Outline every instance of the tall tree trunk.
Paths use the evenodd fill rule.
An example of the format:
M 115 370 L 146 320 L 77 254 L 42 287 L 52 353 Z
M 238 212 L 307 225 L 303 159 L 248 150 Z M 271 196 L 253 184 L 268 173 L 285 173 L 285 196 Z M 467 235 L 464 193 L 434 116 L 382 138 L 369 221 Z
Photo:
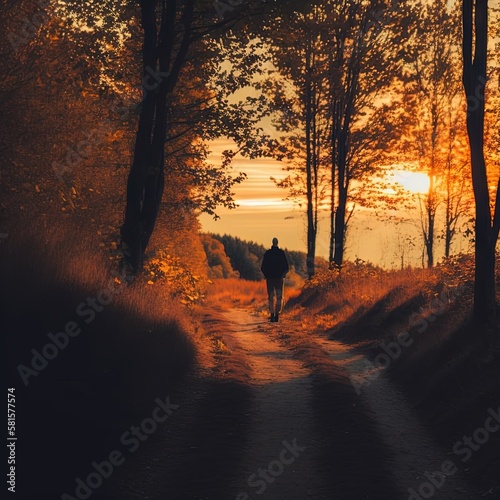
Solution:
M 347 153 L 345 144 L 345 130 L 340 133 L 340 139 L 338 163 L 337 167 L 338 181 L 338 203 L 335 218 L 335 242 L 334 263 L 339 267 L 343 264 L 345 242 L 346 222 L 346 208 L 348 195 L 348 191 L 346 183 L 346 155 Z
M 306 260 L 307 272 L 310 279 L 315 274 L 315 257 L 316 235 L 315 219 L 314 215 L 313 178 L 313 149 L 311 144 L 312 130 L 312 83 L 311 50 L 309 45 L 306 50 L 305 101 L 305 121 L 306 149 L 306 175 L 307 219 L 307 255 Z
M 336 200 L 335 192 L 336 188 L 336 183 L 335 162 L 336 161 L 332 160 L 331 171 L 332 169 L 331 178 L 331 185 L 330 218 L 330 230 L 329 253 L 329 262 L 331 265 L 334 261 L 335 237 L 335 224 L 336 208 L 335 204 Z
M 341 267 L 344 256 L 346 230 L 347 224 L 346 219 L 349 182 L 348 175 L 348 159 L 350 144 L 351 123 L 355 112 L 355 101 L 358 90 L 358 86 L 360 75 L 360 62 L 356 56 L 352 56 L 348 68 L 347 81 L 350 82 L 345 97 L 341 101 L 336 126 L 337 148 L 338 204 L 335 219 L 335 251 L 333 260 L 336 265 Z M 357 52 L 360 48 L 354 47 L 353 51 Z
M 431 269 L 434 265 L 434 237 L 435 215 L 428 213 L 428 238 L 426 246 L 427 256 L 427 267 Z
M 452 209 L 451 172 L 451 140 L 450 142 L 450 149 L 448 152 L 446 176 L 446 195 L 445 226 L 445 257 L 449 258 L 451 250 L 451 245 L 454 234 Z
M 343 112 L 342 123 L 340 130 L 338 132 L 338 142 L 337 146 L 338 150 L 337 167 L 338 203 L 335 218 L 335 244 L 334 263 L 340 267 L 343 262 L 345 246 L 346 224 L 346 219 L 348 195 L 347 159 L 349 146 L 348 141 L 352 112 L 352 105 L 348 104 Z
M 439 121 L 440 122 L 437 103 L 438 97 L 434 88 L 434 93 L 430 111 L 431 117 L 431 127 L 430 154 L 430 167 L 428 171 L 429 183 L 429 187 L 424 205 L 426 213 L 426 223 L 422 225 L 424 241 L 427 259 L 427 267 L 432 268 L 434 264 L 435 223 L 437 206 L 436 179 L 437 143 Z
M 121 228 L 121 237 L 124 254 L 134 274 L 141 270 L 143 257 L 153 232 L 159 211 L 164 187 L 165 145 L 167 130 L 167 101 L 176 84 L 191 42 L 191 29 L 193 17 L 194 0 L 187 0 L 184 4 L 181 22 L 184 26 L 182 37 L 177 46 L 175 40 L 175 26 L 179 3 L 175 0 L 161 0 L 161 17 L 159 34 L 157 28 L 157 6 L 160 0 L 141 0 L 141 20 L 144 33 L 143 52 L 143 99 L 134 149 L 134 155 L 127 183 L 127 199 L 124 222 Z M 150 81 L 153 74 L 155 83 Z
M 156 1 L 142 1 L 141 6 L 141 20 L 144 33 L 143 50 L 143 99 L 134 148 L 134 154 L 127 184 L 127 198 L 124 223 L 121 228 L 121 236 L 123 249 L 127 260 L 135 273 L 141 268 L 144 248 L 143 238 L 144 234 L 143 219 L 143 210 L 145 199 L 145 188 L 146 178 L 151 159 L 150 150 L 155 120 L 157 100 L 155 94 L 155 86 L 147 85 L 150 70 L 155 71 L 157 66 L 156 61 L 157 34 L 156 19 Z
M 332 115 L 331 148 L 331 192 L 330 215 L 330 233 L 329 256 L 329 262 L 331 266 L 334 262 L 335 240 L 335 228 L 336 206 L 336 196 L 337 184 L 336 180 L 337 172 L 337 146 L 338 142 L 337 135 L 337 129 L 339 110 L 339 101 L 336 99 L 332 99 L 332 109 L 331 113 Z
M 338 203 L 335 218 L 335 250 L 333 260 L 336 265 L 340 267 L 343 261 L 344 255 L 346 224 L 346 208 L 348 196 L 346 173 L 347 165 L 348 143 L 348 138 L 350 122 L 350 113 L 351 115 L 350 105 L 343 109 L 343 116 L 338 116 L 339 122 L 337 125 L 338 129 L 336 133 L 337 139 L 337 163 L 336 167 L 337 171 Z
M 434 251 L 435 229 L 436 208 L 435 191 L 435 175 L 431 174 L 429 175 L 430 181 L 429 189 L 426 202 L 427 220 L 427 228 L 424 232 L 424 238 L 427 257 L 427 264 L 428 268 L 432 268 L 434 265 Z
M 488 27 L 488 0 L 463 0 L 463 82 L 467 100 L 467 129 L 470 146 L 473 188 L 476 208 L 475 235 L 475 261 L 474 318 L 479 321 L 493 320 L 496 312 L 495 287 L 495 247 L 498 236 L 499 208 L 499 196 L 497 191 L 495 215 L 492 223 L 490 208 L 486 168 L 484 156 L 484 114 L 485 104 L 484 95 L 486 83 Z M 473 42 L 473 32 L 476 36 Z
M 330 205 L 331 203 L 330 214 L 330 229 L 329 252 L 329 263 L 332 264 L 334 256 L 335 234 L 335 212 L 336 214 L 335 205 L 335 174 L 334 170 L 335 166 L 335 163 L 332 163 L 332 175 L 331 179 L 332 185 L 331 198 Z
M 453 238 L 454 234 L 454 230 L 452 226 L 453 223 L 451 217 L 451 209 L 449 206 L 449 201 L 447 200 L 446 214 L 445 229 L 445 257 L 448 258 L 450 257 L 451 249 L 451 245 Z
M 453 160 L 455 154 L 454 150 L 454 146 L 457 135 L 457 117 L 454 118 L 452 112 L 453 100 L 456 94 L 451 94 L 448 98 L 447 105 L 449 107 L 447 124 L 448 130 L 447 155 L 446 160 L 446 179 L 445 208 L 445 257 L 449 259 L 451 252 L 451 246 L 456 233 L 456 226 L 463 210 L 461 207 L 464 194 L 464 188 L 465 182 L 463 178 L 459 180 L 457 171 L 453 178 L 455 166 Z M 454 194 L 453 190 L 454 188 L 458 190 Z

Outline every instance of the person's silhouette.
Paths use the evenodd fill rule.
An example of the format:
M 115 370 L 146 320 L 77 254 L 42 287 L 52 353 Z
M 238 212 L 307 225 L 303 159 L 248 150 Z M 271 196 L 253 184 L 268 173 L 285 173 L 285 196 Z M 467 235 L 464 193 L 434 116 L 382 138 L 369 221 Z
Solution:
M 271 249 L 265 252 L 262 263 L 261 270 L 266 279 L 269 304 L 270 318 L 270 322 L 278 322 L 279 315 L 282 311 L 284 290 L 284 278 L 289 270 L 289 265 L 284 251 L 278 247 L 278 239 L 273 237 Z M 276 302 L 274 299 L 276 296 Z

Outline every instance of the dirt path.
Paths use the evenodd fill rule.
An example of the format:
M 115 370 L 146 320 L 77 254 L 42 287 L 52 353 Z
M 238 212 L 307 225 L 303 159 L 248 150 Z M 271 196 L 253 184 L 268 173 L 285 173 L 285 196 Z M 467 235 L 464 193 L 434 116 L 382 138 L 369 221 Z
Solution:
M 405 500 L 410 498 L 409 487 L 426 495 L 412 497 L 457 500 L 480 498 L 466 493 L 467 487 L 456 474 L 446 477 L 443 485 L 430 490 L 422 485 L 432 480 L 424 474 L 438 470 L 450 454 L 435 445 L 404 399 L 382 374 L 356 393 L 353 382 L 364 368 L 362 357 L 346 345 L 303 331 L 299 322 L 285 318 L 277 324 L 268 323 L 266 318 L 249 310 L 234 309 L 227 311 L 205 310 L 203 324 L 213 346 L 200 358 L 201 372 L 188 386 L 179 400 L 180 406 L 166 428 L 160 429 L 156 436 L 124 465 L 105 498 L 167 500 L 248 500 L 258 498 L 277 500 Z M 444 476 L 432 476 L 441 483 Z
M 242 310 L 232 310 L 224 314 L 225 320 L 234 327 L 234 333 L 243 351 L 248 358 L 252 375 L 251 385 L 254 392 L 249 431 L 248 446 L 243 450 L 244 458 L 242 466 L 241 489 L 239 493 L 241 499 L 252 498 L 256 495 L 264 495 L 268 498 L 299 499 L 310 499 L 326 498 L 326 486 L 319 467 L 318 449 L 322 438 L 315 432 L 314 415 L 311 403 L 312 378 L 310 374 L 294 356 L 291 351 L 283 349 L 266 331 L 268 324 L 266 320 Z

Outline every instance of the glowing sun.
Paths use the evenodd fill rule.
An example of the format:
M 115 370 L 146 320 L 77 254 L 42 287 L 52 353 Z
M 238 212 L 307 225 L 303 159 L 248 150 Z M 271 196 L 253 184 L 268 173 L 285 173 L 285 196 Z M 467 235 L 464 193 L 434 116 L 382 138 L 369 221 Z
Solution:
M 430 184 L 430 180 L 428 175 L 424 173 L 416 172 L 412 172 L 404 170 L 394 170 L 394 181 L 403 186 L 407 190 L 414 193 L 424 194 L 428 192 Z

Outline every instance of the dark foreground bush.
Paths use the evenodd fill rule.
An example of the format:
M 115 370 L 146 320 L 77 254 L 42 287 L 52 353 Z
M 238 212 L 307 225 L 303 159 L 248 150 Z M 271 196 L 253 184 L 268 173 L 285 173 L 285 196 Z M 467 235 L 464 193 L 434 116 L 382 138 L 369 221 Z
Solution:
M 139 284 L 127 285 L 126 280 L 89 245 L 79 242 L 76 234 L 37 234 L 33 231 L 26 231 L 21 235 L 11 237 L 0 246 L 0 323 L 6 346 L 9 386 L 15 388 L 18 441 L 17 451 L 19 479 L 24 478 L 23 485 L 19 485 L 19 498 L 59 498 L 66 486 L 73 492 L 75 479 L 94 460 L 99 461 L 119 445 L 121 435 L 133 424 L 150 415 L 157 397 L 164 400 L 190 370 L 194 362 L 194 348 L 186 331 L 189 326 L 180 311 L 185 308 L 155 287 Z

